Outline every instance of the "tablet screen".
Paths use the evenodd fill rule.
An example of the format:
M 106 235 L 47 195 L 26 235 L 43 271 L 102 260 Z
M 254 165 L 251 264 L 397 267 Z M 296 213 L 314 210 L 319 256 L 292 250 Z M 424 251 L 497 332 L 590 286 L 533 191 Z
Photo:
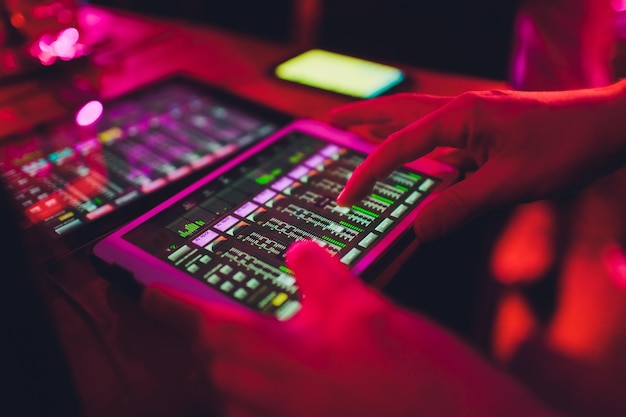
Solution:
M 275 313 L 279 318 L 291 316 L 300 305 L 294 278 L 285 263 L 285 251 L 292 242 L 305 239 L 315 240 L 353 269 L 368 257 L 381 241 L 419 203 L 437 186 L 439 179 L 405 168 L 396 169 L 385 181 L 378 181 L 369 196 L 350 208 L 339 207 L 335 200 L 352 172 L 366 158 L 364 154 L 299 131 L 291 131 L 234 167 L 221 174 L 124 234 L 122 238 L 152 255 L 253 309 Z
M 90 223 L 107 216 L 194 173 L 202 170 L 267 136 L 280 126 L 276 118 L 230 97 L 183 77 L 176 77 L 150 85 L 141 90 L 105 103 L 101 118 L 92 126 L 82 127 L 73 120 L 61 120 L 39 127 L 24 135 L 5 139 L 0 147 L 0 172 L 31 224 L 37 224 L 51 237 L 66 236 Z

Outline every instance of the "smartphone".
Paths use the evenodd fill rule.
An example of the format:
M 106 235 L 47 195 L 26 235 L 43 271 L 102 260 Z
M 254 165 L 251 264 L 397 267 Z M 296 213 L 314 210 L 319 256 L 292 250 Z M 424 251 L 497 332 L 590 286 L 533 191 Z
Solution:
M 449 166 L 424 157 L 393 171 L 388 178 L 378 181 L 369 195 L 351 207 L 339 207 L 335 201 L 350 175 L 372 149 L 372 145 L 353 134 L 317 121 L 302 119 L 293 122 L 183 191 L 99 241 L 92 249 L 94 263 L 103 275 L 138 294 L 145 285 L 160 282 L 194 294 L 211 302 L 226 302 L 286 320 L 299 310 L 301 303 L 298 286 L 285 260 L 285 253 L 293 242 L 305 239 L 315 241 L 352 270 L 355 275 L 375 287 L 388 280 L 417 245 L 411 228 L 419 208 L 458 178 L 458 171 Z
M 280 79 L 361 99 L 372 98 L 384 94 L 400 84 L 406 81 L 406 74 L 399 68 L 355 57 L 320 49 L 311 49 L 281 63 L 274 68 L 274 75 Z

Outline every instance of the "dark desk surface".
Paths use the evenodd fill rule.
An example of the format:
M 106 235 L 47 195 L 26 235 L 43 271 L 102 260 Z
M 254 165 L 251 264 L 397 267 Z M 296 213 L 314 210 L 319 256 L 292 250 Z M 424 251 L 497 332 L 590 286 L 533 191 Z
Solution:
M 185 341 L 166 331 L 141 314 L 137 302 L 111 285 L 96 273 L 84 253 L 80 251 L 68 256 L 39 278 L 69 361 L 87 416 L 158 416 L 197 415 L 196 393 L 201 392 L 202 401 L 210 401 L 194 367 Z M 268 74 L 268 68 L 299 50 L 296 46 L 273 43 L 208 27 L 154 19 L 85 6 L 81 11 L 81 21 L 84 26 L 83 40 L 95 46 L 89 64 L 76 73 L 91 81 L 104 98 L 116 96 L 166 74 L 184 71 L 243 96 L 295 115 L 324 119 L 329 109 L 350 100 L 330 94 L 292 86 L 273 79 Z M 33 80 L 0 87 L 0 102 L 11 104 L 0 108 L 0 136 L 63 114 L 69 110 L 43 90 L 38 94 L 24 94 L 38 85 Z M 412 89 L 418 92 L 443 95 L 454 95 L 469 90 L 507 87 L 505 83 L 404 67 L 414 81 Z M 17 102 L 10 99 L 21 95 L 25 96 Z

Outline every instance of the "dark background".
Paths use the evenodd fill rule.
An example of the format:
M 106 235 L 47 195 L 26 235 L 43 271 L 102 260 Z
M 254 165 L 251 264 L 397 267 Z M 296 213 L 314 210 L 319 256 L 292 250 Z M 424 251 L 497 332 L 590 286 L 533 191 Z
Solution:
M 512 27 L 517 1 L 510 0 L 318 0 L 321 10 L 317 33 L 317 46 L 366 58 L 404 63 L 428 69 L 505 80 L 507 76 Z M 94 4 L 142 12 L 158 16 L 168 16 L 206 23 L 284 43 L 293 41 L 293 27 L 298 27 L 295 18 L 296 0 L 176 0 L 89 0 Z

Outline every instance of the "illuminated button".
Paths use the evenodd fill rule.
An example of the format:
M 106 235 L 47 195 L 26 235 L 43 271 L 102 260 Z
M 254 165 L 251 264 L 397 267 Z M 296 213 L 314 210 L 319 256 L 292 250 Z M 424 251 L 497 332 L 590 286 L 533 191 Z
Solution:
M 273 189 L 280 192 L 282 191 L 293 183 L 293 180 L 287 177 L 283 177 L 274 183 L 271 187 Z
M 299 301 L 295 300 L 290 301 L 285 303 L 276 311 L 276 316 L 278 320 L 285 320 L 291 317 L 301 309 L 302 305 Z
M 232 216 L 228 216 L 218 222 L 214 227 L 219 230 L 223 232 L 227 230 L 239 221 L 238 219 Z
M 413 191 L 405 200 L 405 202 L 408 204 L 414 204 L 422 195 L 422 194 L 416 191 Z
M 211 284 L 215 285 L 220 282 L 221 278 L 216 274 L 212 274 L 207 278 L 207 282 L 208 282 Z
M 234 297 L 241 300 L 245 298 L 248 294 L 248 293 L 245 289 L 241 288 L 239 288 L 233 293 Z
M 427 192 L 435 183 L 433 180 L 428 178 L 418 187 L 419 190 L 423 192 Z
M 160 178 L 155 180 L 141 185 L 141 189 L 144 194 L 147 194 L 152 192 L 159 188 L 166 186 L 167 182 L 164 178 Z
M 305 160 L 304 164 L 311 168 L 315 168 L 319 169 L 323 164 L 325 159 L 323 156 L 319 155 L 315 155 L 306 161 Z
M 212 155 L 208 154 L 191 162 L 191 166 L 195 169 L 197 169 L 208 165 L 214 162 L 216 158 Z
M 241 217 L 245 217 L 251 213 L 259 207 L 259 206 L 251 202 L 245 202 L 241 207 L 237 209 L 234 213 Z
M 207 255 L 203 255 L 199 260 L 199 262 L 204 263 L 202 264 L 207 264 L 211 261 L 211 257 Z
M 91 212 L 86 215 L 86 217 L 90 220 L 100 217 L 109 212 L 113 211 L 114 207 L 110 204 L 105 204 L 107 205 L 102 206 Z
M 186 268 L 188 272 L 193 274 L 199 270 L 199 266 L 195 263 L 190 265 Z
M 225 275 L 226 275 L 230 274 L 233 270 L 233 268 L 232 267 L 228 265 L 224 265 L 220 270 L 220 274 L 221 273 Z
M 348 265 L 352 263 L 362 252 L 359 249 L 353 248 L 345 255 L 341 258 L 341 262 Z
M 187 246 L 188 245 L 183 245 L 178 249 L 168 256 L 168 260 L 175 262 L 181 258 L 186 254 L 191 251 L 191 247 Z
M 348 207 L 335 206 L 330 210 L 333 212 L 337 212 L 345 215 L 349 213 L 351 209 Z
M 259 287 L 260 282 L 254 278 L 251 278 L 246 284 L 247 287 L 251 289 L 255 289 Z
M 265 189 L 265 190 L 258 194 L 253 200 L 258 203 L 260 204 L 264 204 L 276 195 L 276 192 L 273 191 L 269 189 Z
M 331 223 L 326 227 L 330 230 L 335 233 L 342 233 L 345 229 L 345 227 L 335 223 Z
M 290 177 L 296 180 L 300 180 L 299 179 L 307 174 L 309 170 L 307 167 L 301 165 L 292 170 L 288 175 Z
M 386 231 L 393 223 L 393 220 L 389 219 L 383 219 L 379 225 L 375 228 L 376 231 L 382 233 Z
M 214 154 L 218 157 L 222 157 L 232 153 L 237 150 L 237 146 L 234 144 L 225 144 L 225 145 L 215 150 Z
M 116 205 L 120 205 L 125 204 L 137 198 L 141 195 L 138 190 L 135 190 L 131 192 L 120 197 L 119 197 L 114 201 Z
M 187 175 L 191 170 L 188 166 L 184 166 L 167 173 L 167 177 L 170 181 L 174 181 L 183 177 Z
M 200 246 L 204 247 L 218 236 L 218 233 L 215 232 L 211 230 L 207 230 L 200 235 L 196 238 L 192 240 L 193 243 L 199 246 Z
M 239 271 L 231 278 L 235 281 L 240 282 L 242 282 L 246 277 L 246 276 L 243 272 Z
M 288 295 L 286 293 L 282 292 L 280 293 L 279 293 L 272 299 L 271 304 L 274 306 L 278 307 L 280 306 L 288 299 Z
M 234 288 L 234 284 L 233 283 L 229 281 L 225 281 L 220 287 L 220 289 L 224 292 L 229 292 Z
M 72 220 L 68 223 L 63 225 L 63 226 L 57 227 L 53 230 L 59 235 L 61 235 L 74 228 L 82 224 L 82 222 L 78 219 L 73 219 L 75 220 Z
M 276 278 L 276 284 L 282 286 L 289 287 L 295 284 L 295 278 L 290 275 L 284 274 L 282 274 Z
M 400 204 L 391 214 L 392 217 L 399 218 L 408 208 L 408 207 L 402 204 Z
M 327 157 L 335 159 L 339 156 L 340 150 L 339 146 L 333 145 L 329 145 L 320 151 L 320 155 L 321 154 Z
M 74 213 L 73 212 L 69 212 L 64 214 L 58 217 L 59 221 L 64 221 L 69 219 L 73 217 L 74 215 Z
M 369 247 L 371 243 L 375 241 L 377 239 L 378 235 L 374 233 L 369 233 L 368 235 L 359 242 L 359 246 L 365 248 Z

